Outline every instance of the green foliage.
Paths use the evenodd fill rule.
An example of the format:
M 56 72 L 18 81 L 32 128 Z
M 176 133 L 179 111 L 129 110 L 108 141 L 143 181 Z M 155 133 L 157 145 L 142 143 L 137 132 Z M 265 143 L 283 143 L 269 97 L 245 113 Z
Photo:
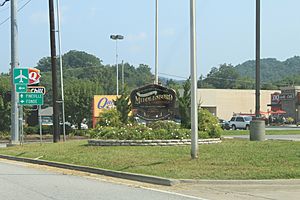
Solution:
M 200 79 L 200 84 L 198 80 L 198 86 L 199 84 L 202 88 L 203 87 L 207 86 L 220 89 L 228 89 L 237 88 L 239 77 L 240 79 L 240 75 L 236 69 L 231 64 L 227 65 L 228 64 L 223 64 L 218 67 L 220 68 L 213 67 L 204 80 Z
M 183 95 L 180 95 L 179 91 L 177 89 L 176 93 L 178 101 L 179 113 L 181 117 L 181 126 L 184 128 L 190 128 L 191 124 L 191 115 L 190 117 L 191 109 L 191 96 L 190 87 L 191 87 L 190 83 L 190 79 L 188 79 L 184 82 L 183 87 Z
M 163 121 L 158 121 L 147 124 L 148 127 L 154 129 L 152 130 L 157 130 L 162 129 L 169 130 L 180 129 L 180 125 L 172 121 L 169 121 L 165 120 Z
M 120 120 L 123 124 L 127 124 L 128 122 L 129 116 L 128 116 L 131 111 L 131 106 L 130 99 L 128 91 L 125 86 L 121 96 L 116 99 L 116 101 L 113 101 L 115 106 L 116 106 L 117 111 L 119 112 Z
M 0 77 L 0 131 L 7 131 L 10 129 L 11 119 L 11 114 L 10 116 L 11 108 L 11 96 L 10 92 L 11 88 L 10 80 L 10 76 L 6 74 L 1 74 Z
M 279 61 L 274 58 L 271 58 L 261 59 L 261 80 L 265 86 L 262 87 L 265 89 L 271 89 L 275 88 L 273 83 L 276 83 L 276 87 L 284 85 L 293 85 L 291 84 L 299 85 L 300 83 L 300 78 L 295 78 L 300 75 L 298 75 L 294 76 L 295 72 L 299 72 L 300 70 L 300 58 L 299 56 L 295 56 L 293 57 L 288 59 L 284 61 Z M 250 60 L 252 61 L 247 61 L 235 67 L 237 71 L 240 75 L 250 77 L 251 79 L 255 79 L 255 60 Z M 265 87 L 267 86 L 273 86 L 271 87 Z
M 77 124 L 80 130 L 81 125 L 80 125 L 84 118 L 85 119 L 90 123 L 91 121 L 92 111 L 91 107 L 93 98 L 94 95 L 98 93 L 99 89 L 95 84 L 89 81 L 79 81 L 70 79 L 67 83 L 66 81 L 65 92 L 65 104 L 66 116 L 70 117 L 69 118 L 68 121 L 69 121 L 73 124 Z
M 7 131 L 0 131 L 0 139 L 9 139 L 10 137 L 10 133 Z
M 190 139 L 190 130 L 186 129 L 174 129 L 170 130 L 162 129 L 157 129 L 155 130 L 150 128 L 143 125 L 137 125 L 133 126 L 131 125 L 127 125 L 129 126 L 119 127 L 111 127 L 99 126 L 94 129 L 90 130 L 89 131 L 90 137 L 92 138 L 103 139 L 109 139 L 130 140 L 144 140 L 165 139 Z
M 94 66 L 101 66 L 101 60 L 95 56 L 82 51 L 71 50 L 62 56 L 63 62 L 63 67 L 66 68 L 84 68 Z M 41 70 L 43 72 L 51 71 L 51 57 L 45 57 L 41 59 L 40 59 L 37 64 L 37 68 Z M 59 59 L 56 59 L 56 63 L 58 67 L 59 64 Z
M 207 110 L 203 109 L 199 109 L 201 110 L 198 113 L 198 130 L 201 131 L 205 132 L 207 133 L 209 137 L 215 138 L 220 137 L 222 130 L 218 123 L 218 119 L 214 116 Z
M 27 126 L 29 127 L 24 127 L 24 133 L 25 135 L 29 135 L 40 134 L 40 131 L 39 126 Z M 53 126 L 47 126 L 43 125 L 42 128 L 42 133 L 43 135 L 48 134 L 53 134 Z
M 116 127 L 120 127 L 122 123 L 121 124 L 120 117 L 121 119 L 120 114 L 116 109 L 112 108 L 110 109 L 106 109 L 100 114 L 99 118 L 98 125 L 103 126 Z

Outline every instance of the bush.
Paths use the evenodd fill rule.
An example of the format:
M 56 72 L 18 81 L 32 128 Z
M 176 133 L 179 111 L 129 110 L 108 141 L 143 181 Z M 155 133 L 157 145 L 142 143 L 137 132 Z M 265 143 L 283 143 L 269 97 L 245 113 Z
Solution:
M 141 125 L 134 126 L 128 125 L 130 126 L 120 127 L 116 127 L 98 126 L 94 129 L 89 130 L 88 133 L 89 134 L 91 138 L 100 139 L 106 139 L 129 140 L 145 140 L 166 139 L 191 139 L 191 130 L 189 129 L 169 129 L 171 130 L 163 129 L 157 129 L 155 130 L 151 128 Z M 201 138 L 205 139 L 210 137 L 207 132 L 199 132 L 199 138 Z
M 0 131 L 0 139 L 9 139 L 10 137 L 10 133 L 7 131 Z
M 35 127 L 29 126 L 28 127 L 24 127 L 24 134 L 28 135 L 35 134 L 39 134 L 39 126 L 33 126 Z
M 115 109 L 111 108 L 113 109 L 108 109 L 103 111 L 100 115 L 99 118 L 98 125 L 102 126 L 119 127 L 121 126 L 120 116 L 119 112 Z
M 147 124 L 148 127 L 153 129 L 154 130 L 162 129 L 171 130 L 176 129 L 180 129 L 180 125 L 175 123 L 176 122 L 170 121 L 165 120 L 163 121 L 158 121 Z
M 209 137 L 214 138 L 220 137 L 221 132 L 222 130 L 220 126 L 219 127 L 218 119 L 214 116 L 207 110 L 203 109 L 201 109 L 198 113 L 198 130 L 207 133 Z

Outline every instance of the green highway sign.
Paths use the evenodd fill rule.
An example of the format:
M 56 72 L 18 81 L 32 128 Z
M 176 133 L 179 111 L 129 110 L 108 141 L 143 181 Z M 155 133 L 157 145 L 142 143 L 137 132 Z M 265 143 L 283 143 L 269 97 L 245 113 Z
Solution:
M 29 72 L 28 68 L 14 68 L 13 75 L 13 83 L 16 84 L 28 84 L 29 82 Z
M 27 85 L 21 84 L 17 84 L 15 85 L 16 87 L 16 92 L 19 93 L 23 93 L 27 92 Z
M 43 105 L 44 102 L 43 93 L 19 93 L 19 104 L 22 105 Z

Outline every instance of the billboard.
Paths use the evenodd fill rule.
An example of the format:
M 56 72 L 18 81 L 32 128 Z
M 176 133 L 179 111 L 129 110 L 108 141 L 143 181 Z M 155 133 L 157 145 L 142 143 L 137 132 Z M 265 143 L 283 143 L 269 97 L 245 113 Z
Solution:
M 105 109 L 109 109 L 114 107 L 114 105 L 113 101 L 117 99 L 118 96 L 116 95 L 95 95 L 93 101 L 93 126 L 94 128 L 97 122 L 97 117 L 98 119 L 100 115 Z

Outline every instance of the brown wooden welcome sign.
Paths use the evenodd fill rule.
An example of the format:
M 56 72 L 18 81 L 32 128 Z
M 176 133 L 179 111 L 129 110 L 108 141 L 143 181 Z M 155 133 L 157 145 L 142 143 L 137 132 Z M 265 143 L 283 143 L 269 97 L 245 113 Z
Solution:
M 150 84 L 136 89 L 131 92 L 131 96 L 132 110 L 134 115 L 148 121 L 167 119 L 169 119 L 173 117 L 176 98 L 176 95 L 174 90 L 158 85 L 154 84 Z

